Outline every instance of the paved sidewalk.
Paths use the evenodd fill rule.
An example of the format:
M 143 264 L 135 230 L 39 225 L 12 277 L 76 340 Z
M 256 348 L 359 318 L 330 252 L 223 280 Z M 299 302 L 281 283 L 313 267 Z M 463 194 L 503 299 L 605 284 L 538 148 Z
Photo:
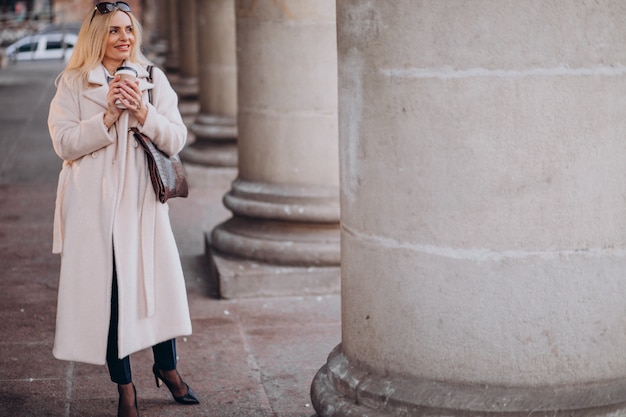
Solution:
M 140 412 L 143 417 L 170 416 L 244 416 L 309 417 L 316 414 L 310 404 L 309 388 L 316 371 L 325 363 L 327 354 L 340 342 L 340 303 L 338 295 L 244 300 L 217 300 L 205 278 L 203 233 L 230 215 L 220 202 L 236 173 L 231 169 L 205 170 L 187 166 L 191 184 L 190 198 L 171 201 L 171 218 L 184 266 L 195 334 L 178 340 L 181 373 L 201 399 L 200 406 L 182 407 L 173 402 L 166 388 L 156 389 L 151 373 L 151 352 L 143 351 L 132 356 L 134 380 L 138 391 Z M 105 367 L 59 361 L 52 356 L 59 262 L 58 256 L 51 254 L 52 222 L 57 177 L 61 163 L 53 151 L 46 124 L 49 101 L 54 93 L 54 78 L 63 67 L 54 63 L 21 63 L 0 69 L 0 258 L 0 416 L 15 417 L 100 417 L 117 415 L 117 389 L 110 381 Z

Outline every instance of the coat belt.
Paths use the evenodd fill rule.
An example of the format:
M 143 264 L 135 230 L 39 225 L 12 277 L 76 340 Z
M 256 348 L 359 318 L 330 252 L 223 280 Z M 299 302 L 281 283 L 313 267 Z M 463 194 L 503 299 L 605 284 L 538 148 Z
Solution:
M 157 208 L 155 204 L 146 203 L 146 199 L 152 199 L 155 197 L 147 191 L 144 196 L 144 207 L 142 210 L 142 229 L 141 233 L 142 239 L 142 244 L 143 274 L 146 308 L 146 313 L 147 317 L 153 316 L 155 312 L 155 259 L 154 261 L 156 240 L 155 241 L 156 211 Z

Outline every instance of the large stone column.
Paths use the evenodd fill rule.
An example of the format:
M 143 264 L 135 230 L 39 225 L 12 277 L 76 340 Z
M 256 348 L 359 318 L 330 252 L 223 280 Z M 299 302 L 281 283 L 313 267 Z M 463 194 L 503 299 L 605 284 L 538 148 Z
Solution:
M 240 0 L 236 2 L 238 83 L 238 177 L 224 199 L 225 206 L 233 212 L 233 217 L 213 230 L 210 237 L 210 258 L 220 285 L 221 296 L 228 298 L 268 295 L 313 294 L 339 290 L 339 209 L 337 123 L 337 96 L 335 2 L 331 0 L 306 0 L 288 2 Z
M 168 40 L 168 47 L 165 64 L 166 70 L 171 73 L 167 75 L 170 77 L 179 70 L 180 62 L 180 42 L 178 10 L 178 4 L 177 0 L 167 0 L 167 5 L 168 13 L 167 11 L 168 27 L 169 29 L 167 33 L 169 37 Z
M 169 14 L 169 0 L 156 0 L 156 29 L 156 36 L 159 41 L 164 39 L 166 43 L 169 36 L 170 31 Z
M 198 88 L 198 56 L 197 25 L 198 16 L 196 10 L 196 0 L 177 0 L 178 29 L 179 33 L 179 62 L 178 77 L 172 81 L 173 87 L 181 98 L 193 99 L 197 98 Z
M 142 35 L 143 41 L 147 46 L 152 47 L 157 36 L 156 31 L 157 33 L 157 21 L 156 23 L 157 15 L 157 0 L 143 0 L 141 6 L 141 14 L 140 16 L 142 28 Z
M 235 4 L 234 0 L 197 0 L 196 6 L 198 17 L 198 31 L 199 91 L 198 95 L 199 113 L 190 128 L 196 138 L 196 142 L 185 150 L 184 157 L 187 161 L 208 166 L 226 166 L 235 167 L 237 163 L 236 139 L 237 135 L 236 119 L 237 109 L 237 87 Z
M 169 0 L 151 0 L 150 3 L 153 10 L 153 25 L 149 49 L 152 55 L 150 58 L 158 64 L 164 66 L 169 47 L 170 35 L 169 10 Z
M 624 6 L 618 2 L 527 1 L 396 1 L 342 0 L 338 2 L 339 98 L 342 229 L 342 341 L 313 381 L 312 399 L 319 416 L 626 416 L 626 154 L 626 87 Z

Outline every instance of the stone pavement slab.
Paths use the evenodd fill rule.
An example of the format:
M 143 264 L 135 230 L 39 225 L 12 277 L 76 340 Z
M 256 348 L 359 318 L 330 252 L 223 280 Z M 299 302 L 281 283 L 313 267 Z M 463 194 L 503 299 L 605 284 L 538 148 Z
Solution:
M 309 417 L 315 413 L 310 404 L 309 390 L 312 379 L 330 352 L 341 340 L 339 295 L 233 300 L 215 299 L 215 288 L 206 279 L 206 263 L 204 257 L 204 233 L 230 216 L 220 202 L 235 176 L 233 169 L 204 169 L 188 165 L 191 190 L 189 199 L 173 200 L 170 205 L 171 222 L 178 242 L 186 277 L 194 334 L 178 340 L 181 373 L 201 399 L 200 406 L 182 407 L 173 402 L 166 388 L 156 389 L 151 372 L 151 352 L 145 350 L 131 356 L 141 416 Z M 61 162 L 52 150 L 46 123 L 49 102 L 54 92 L 54 78 L 62 68 L 59 62 L 11 64 L 0 72 L 0 183 L 0 417 L 102 417 L 116 415 L 117 392 L 104 367 L 55 360 L 51 352 L 54 334 L 59 258 L 51 253 L 52 224 L 56 182 Z

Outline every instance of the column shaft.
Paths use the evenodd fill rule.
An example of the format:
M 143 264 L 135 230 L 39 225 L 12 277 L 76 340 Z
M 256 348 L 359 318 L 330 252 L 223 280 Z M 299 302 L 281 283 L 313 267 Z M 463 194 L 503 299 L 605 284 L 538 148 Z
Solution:
M 198 58 L 197 25 L 198 16 L 196 12 L 196 0 L 177 0 L 177 6 L 179 41 L 179 60 L 178 77 L 172 81 L 173 87 L 181 98 L 186 99 L 196 99 L 198 91 Z
M 180 40 L 178 12 L 178 4 L 177 0 L 167 0 L 167 7 L 168 11 L 167 13 L 169 25 L 168 23 L 169 30 L 168 33 L 169 34 L 167 55 L 165 64 L 167 71 L 175 73 L 179 70 L 180 62 Z
M 154 55 L 151 59 L 154 61 L 158 60 L 157 64 L 164 64 L 168 51 L 170 38 L 169 11 L 169 7 L 168 0 L 153 0 L 154 10 L 154 26 L 153 37 L 150 48 Z
M 199 94 L 198 99 L 200 107 L 199 113 L 190 128 L 196 138 L 196 142 L 185 150 L 184 157 L 187 161 L 208 166 L 229 166 L 236 167 L 237 163 L 236 139 L 237 135 L 236 117 L 237 111 L 237 86 L 235 0 L 197 0 L 198 26 Z

